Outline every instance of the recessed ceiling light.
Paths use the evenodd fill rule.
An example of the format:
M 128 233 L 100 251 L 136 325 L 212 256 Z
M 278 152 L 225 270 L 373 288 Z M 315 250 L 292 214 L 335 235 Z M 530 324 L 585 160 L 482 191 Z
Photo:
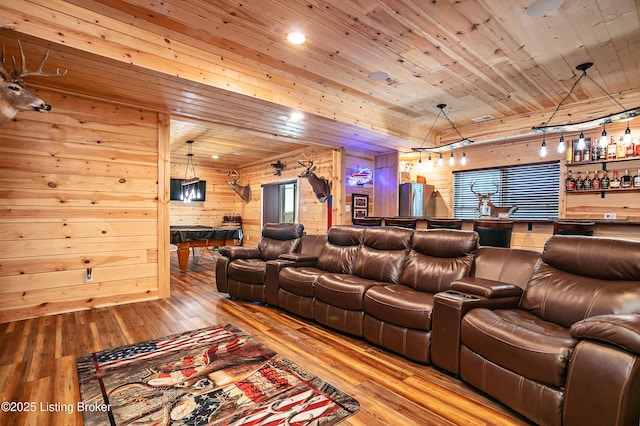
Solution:
M 290 119 L 295 120 L 300 120 L 304 118 L 304 114 L 302 112 L 298 111 L 293 111 L 290 115 Z
M 382 71 L 377 71 L 370 74 L 369 74 L 368 78 L 373 81 L 381 81 L 386 80 L 391 76 L 387 73 Z
M 214 159 L 218 159 L 219 157 L 220 156 L 213 154 L 215 155 L 211 155 L 211 158 Z
M 525 12 L 527 16 L 534 17 L 540 17 L 545 15 L 557 9 L 563 4 L 564 0 L 535 0 L 530 6 L 526 8 Z
M 305 43 L 306 39 L 306 35 L 303 34 L 299 32 L 293 32 L 287 33 L 287 37 L 288 41 L 294 44 L 301 44 Z

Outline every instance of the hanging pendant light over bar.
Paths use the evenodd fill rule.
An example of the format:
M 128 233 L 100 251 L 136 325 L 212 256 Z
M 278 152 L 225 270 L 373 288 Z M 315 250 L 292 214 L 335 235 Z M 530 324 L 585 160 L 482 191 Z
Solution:
M 463 137 L 455 125 L 449 118 L 444 111 L 446 104 L 438 104 L 437 106 L 440 110 L 426 136 L 420 147 L 411 149 L 415 152 L 420 152 L 439 153 L 440 155 L 438 162 L 438 165 L 442 165 L 442 152 L 446 150 L 451 150 L 451 154 L 449 163 L 453 166 L 453 149 L 461 148 L 474 142 Z M 458 134 L 461 140 L 436 147 L 424 147 L 424 145 L 432 131 L 440 115 L 444 116 Z M 464 162 L 463 165 L 466 164 L 466 156 L 463 151 L 462 156 Z
M 630 120 L 640 115 L 640 106 L 635 108 L 629 109 L 626 108 L 590 76 L 587 74 L 587 70 L 593 66 L 593 63 L 588 62 L 576 66 L 577 70 L 582 71 L 582 73 L 572 86 L 569 92 L 560 102 L 549 118 L 540 126 L 531 128 L 534 133 L 558 133 L 575 132 L 587 130 L 607 124 L 626 120 Z M 614 102 L 617 104 L 621 111 L 605 116 L 590 120 L 573 123 L 550 125 L 549 124 L 562 105 L 571 95 L 577 85 L 585 76 L 590 80 L 605 94 Z

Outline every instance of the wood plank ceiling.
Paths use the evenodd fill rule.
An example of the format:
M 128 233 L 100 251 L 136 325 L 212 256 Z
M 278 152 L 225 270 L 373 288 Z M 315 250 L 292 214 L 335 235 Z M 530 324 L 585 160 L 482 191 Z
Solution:
M 488 0 L 329 0 L 288 1 L 282 0 L 165 0 L 161 2 L 145 0 L 18 0 L 0 6 L 0 23 L 13 23 L 13 29 L 0 29 L 0 41 L 6 45 L 8 53 L 16 55 L 16 38 L 21 40 L 31 64 L 49 48 L 47 68 L 69 69 L 67 76 L 54 79 L 31 77 L 28 84 L 124 102 L 171 113 L 172 154 L 176 157 L 186 154 L 186 139 L 195 139 L 194 151 L 198 162 L 226 169 L 252 163 L 306 147 L 331 146 L 376 154 L 456 141 L 458 136 L 446 119 L 437 120 L 428 140 L 424 140 L 438 113 L 437 104 L 447 103 L 446 112 L 466 138 L 483 142 L 531 134 L 531 129 L 547 119 L 581 73 L 574 66 L 593 61 L 589 75 L 628 108 L 640 106 L 640 3 L 636 0 L 565 0 L 559 8 L 539 17 L 526 14 L 533 0 L 496 1 Z M 619 111 L 619 107 L 588 79 L 583 79 L 551 124 L 581 121 Z M 302 30 L 309 40 L 295 47 L 284 39 L 291 30 Z M 385 72 L 389 77 L 376 81 L 368 77 L 372 72 Z M 304 111 L 304 119 L 290 119 L 293 111 Z M 487 122 L 473 120 L 491 116 Z

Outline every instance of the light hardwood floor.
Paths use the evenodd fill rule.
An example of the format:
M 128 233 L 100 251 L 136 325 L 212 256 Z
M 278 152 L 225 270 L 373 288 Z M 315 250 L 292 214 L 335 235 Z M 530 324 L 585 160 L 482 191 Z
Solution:
M 35 403 L 35 411 L 19 413 L 0 411 L 0 425 L 82 425 L 82 414 L 73 408 L 70 413 L 57 407 L 74 406 L 80 399 L 76 370 L 76 357 L 89 353 L 216 324 L 232 323 L 268 346 L 326 380 L 357 399 L 361 405 L 360 411 L 342 423 L 350 425 L 524 425 L 528 423 L 512 412 L 458 380 L 432 367 L 418 364 L 371 345 L 361 339 L 340 334 L 271 307 L 231 299 L 215 290 L 214 264 L 210 262 L 197 265 L 191 256 L 188 272 L 179 272 L 176 257 L 172 254 L 170 299 L 116 306 L 0 324 L 0 401 Z

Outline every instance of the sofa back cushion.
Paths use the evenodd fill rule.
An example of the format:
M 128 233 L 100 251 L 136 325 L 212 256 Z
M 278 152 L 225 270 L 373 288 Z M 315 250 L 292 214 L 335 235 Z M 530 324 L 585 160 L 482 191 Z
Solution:
M 318 268 L 328 272 L 337 273 L 352 273 L 355 264 L 355 260 L 361 245 L 365 228 L 356 226 L 344 225 L 338 225 L 332 227 L 328 230 L 327 241 L 321 251 L 316 264 Z
M 383 227 L 379 228 L 366 228 L 364 232 L 363 244 L 357 256 L 353 274 L 359 277 L 382 282 L 397 283 L 410 247 L 411 239 L 414 231 L 410 229 L 393 227 Z
M 304 232 L 304 227 L 302 224 L 280 223 L 267 223 L 263 228 L 262 233 L 262 237 L 258 244 L 258 248 L 262 259 L 266 261 L 276 259 L 281 254 L 296 252 L 300 243 L 300 239 Z
M 525 288 L 541 256 L 541 252 L 520 249 L 486 246 L 480 246 L 474 261 L 471 274 L 475 277 L 495 281 L 512 284 Z
M 562 325 L 568 328 L 576 322 L 593 315 L 611 314 L 640 313 L 640 242 L 581 236 L 554 235 L 547 241 L 541 258 L 525 290 L 520 307 L 548 321 Z
M 402 284 L 423 292 L 435 293 L 449 289 L 452 282 L 469 275 L 474 258 L 478 248 L 479 240 L 477 232 L 439 229 L 431 229 L 433 230 L 415 231 L 412 240 L 412 245 L 399 281 Z
M 324 246 L 328 240 L 327 234 L 306 234 L 302 236 L 299 248 L 299 252 L 307 255 L 318 256 Z

